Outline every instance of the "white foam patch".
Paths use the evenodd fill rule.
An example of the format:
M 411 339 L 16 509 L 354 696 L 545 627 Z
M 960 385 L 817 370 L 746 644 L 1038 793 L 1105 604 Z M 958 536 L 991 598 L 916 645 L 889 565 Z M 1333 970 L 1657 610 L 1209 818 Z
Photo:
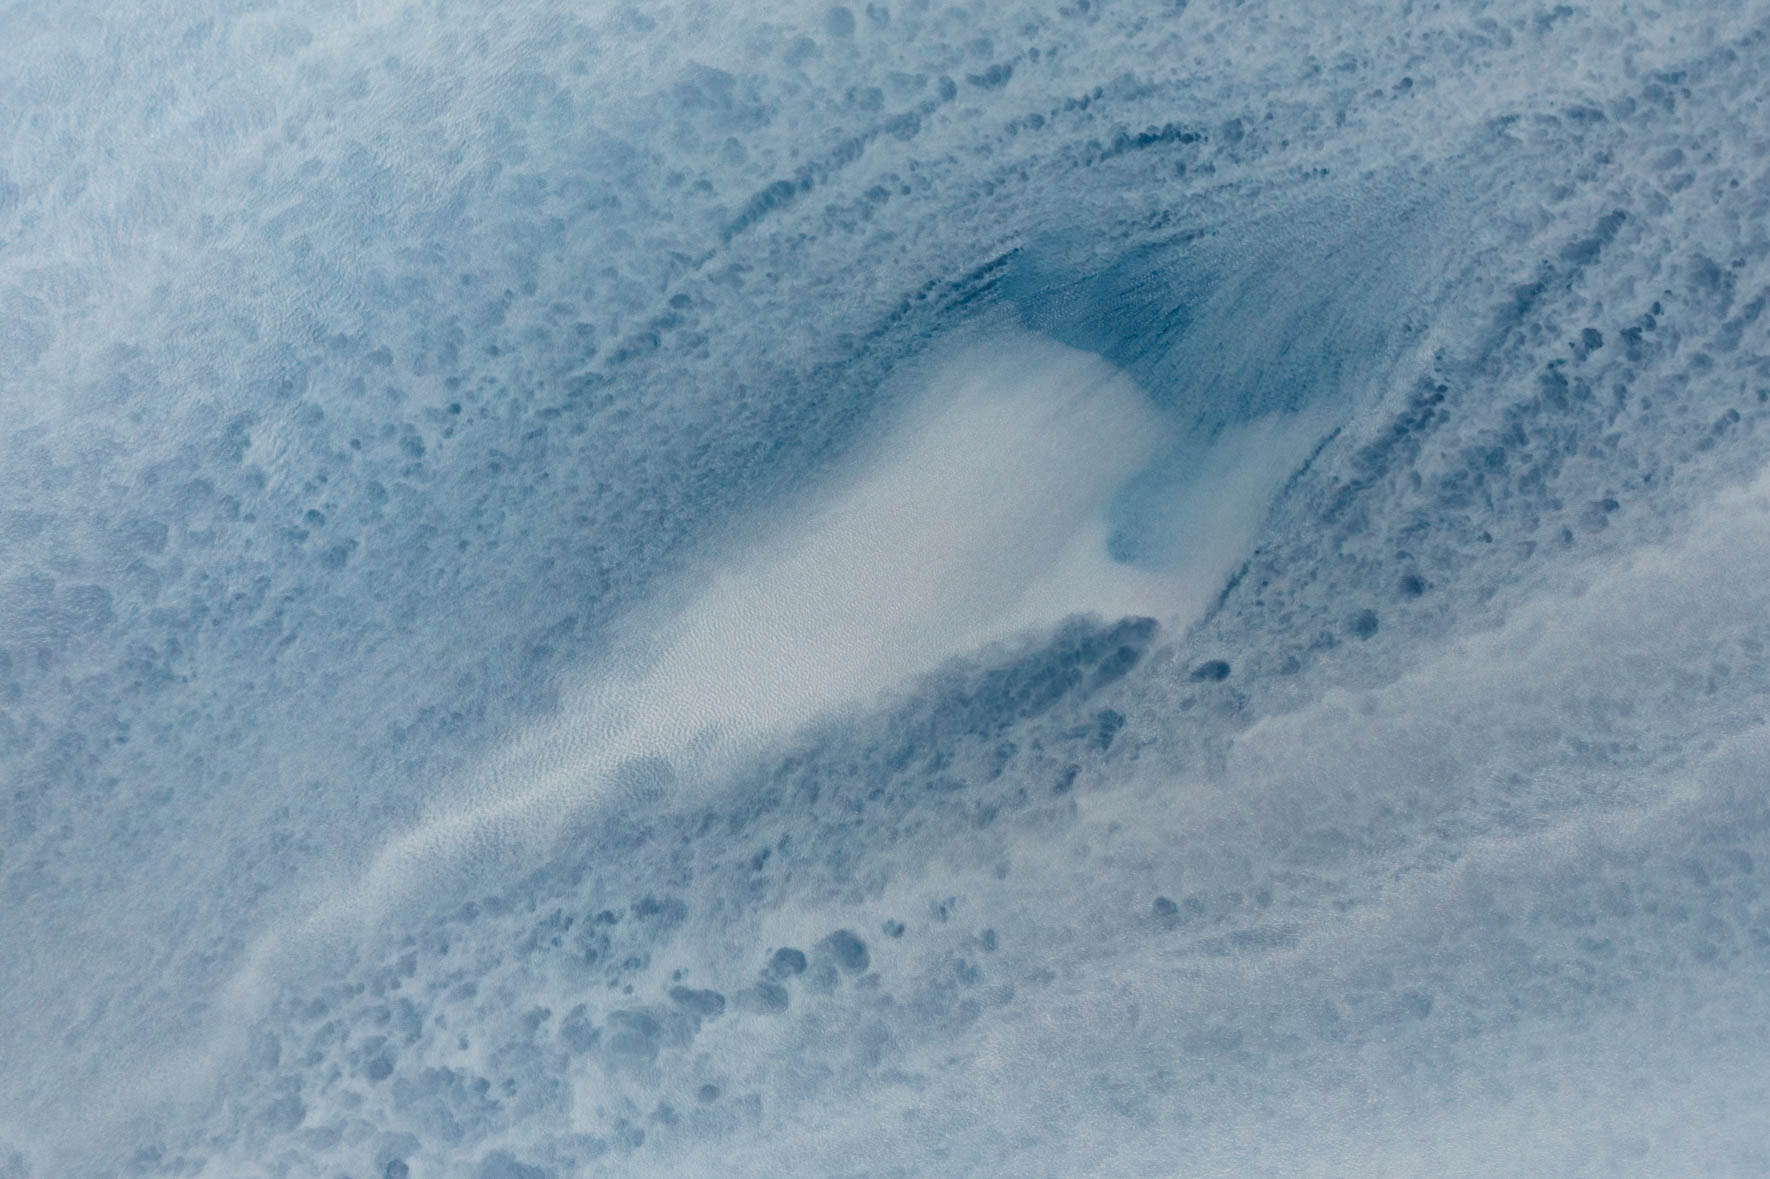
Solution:
M 619 655 L 589 676 L 557 714 L 494 755 L 471 781 L 444 790 L 431 816 L 384 847 L 354 885 L 316 905 L 306 933 L 328 936 L 376 919 L 408 898 L 507 869 L 512 856 L 546 850 L 567 821 L 599 806 L 648 807 L 715 779 L 721 769 L 823 713 L 859 705 L 963 652 L 1082 613 L 1153 616 L 1173 627 L 1197 618 L 1244 550 L 1274 484 L 1270 474 L 1247 477 L 1243 462 L 1212 458 L 1189 496 L 1199 526 L 1185 560 L 1153 573 L 1114 562 L 1106 554 L 1106 514 L 1111 498 L 1171 440 L 1168 426 L 1129 379 L 1098 357 L 1022 332 L 967 346 L 921 372 L 926 387 L 842 485 L 821 488 L 708 573 L 680 608 L 636 621 Z M 253 993 L 272 954 L 291 951 L 287 935 L 265 938 L 240 984 Z M 1246 460 L 1274 427 L 1262 423 L 1231 445 Z
M 1458 983 L 1480 975 L 1465 956 L 1489 945 L 1553 957 L 1583 888 L 1576 870 L 1592 859 L 1641 864 L 1683 812 L 1714 815 L 1725 798 L 1761 794 L 1770 752 L 1760 691 L 1705 694 L 1700 683 L 1718 646 L 1770 618 L 1770 474 L 1691 515 L 1676 543 L 1570 564 L 1566 583 L 1532 597 L 1493 630 L 1442 643 L 1406 645 L 1415 665 L 1378 690 L 1331 689 L 1305 708 L 1260 720 L 1235 737 L 1219 773 L 1170 769 L 1145 756 L 1119 788 L 1075 792 L 1077 824 L 1012 827 L 990 862 L 952 857 L 896 871 L 856 929 L 947 896 L 966 898 L 965 924 L 1001 932 L 991 980 L 1024 979 L 1010 1007 L 958 1032 L 903 1047 L 891 1081 L 784 1113 L 746 1137 L 695 1144 L 672 1160 L 672 1175 L 724 1175 L 735 1158 L 753 1173 L 834 1173 L 862 1153 L 879 1172 L 927 1170 L 929 1142 L 948 1146 L 941 1173 L 1127 1175 L 1309 1175 L 1760 1173 L 1733 1160 L 1761 1156 L 1762 1094 L 1763 988 L 1651 955 L 1681 949 L 1664 931 L 1681 923 L 1752 922 L 1747 909 L 1640 918 L 1641 938 L 1576 1013 L 1521 1000 L 1515 1021 L 1459 1024 Z M 1150 936 L 1150 894 L 1249 887 L 1233 866 L 1219 882 L 1210 851 L 1298 889 L 1257 921 L 1297 922 L 1296 947 L 1252 957 L 1199 953 L 1199 942 L 1236 926 Z M 1388 988 L 1441 979 L 1440 1028 L 1361 1031 L 1362 1043 L 1289 1057 L 1261 1032 L 1270 1007 L 1334 1000 L 1354 1011 Z M 1395 843 L 1351 851 L 1341 867 L 1297 862 L 1288 834 L 1352 827 L 1377 808 L 1391 812 Z M 1613 760 L 1592 757 L 1593 713 L 1612 694 L 1630 728 L 1649 715 L 1667 747 Z M 1250 1048 L 1191 1094 L 1183 1082 L 1206 1071 L 1186 1041 L 1198 1028 L 1247 1021 Z M 762 944 L 805 945 L 833 922 L 819 902 L 770 908 Z M 1542 886 L 1540 913 L 1502 896 L 1492 930 L 1475 896 L 1517 879 Z M 734 1047 L 727 1066 L 747 1082 L 769 1057 L 761 1038 Z M 1139 1068 L 1174 1061 L 1179 1092 L 1139 1093 Z M 1524 800 L 1500 785 L 1515 776 L 1541 804 L 1523 823 Z M 1651 1140 L 1654 1165 L 1607 1155 Z M 1337 875 L 1357 883 L 1358 903 L 1342 909 Z M 886 994 L 914 994 L 914 980 L 886 975 Z M 881 973 L 915 965 L 881 953 Z M 1179 1102 L 1192 1120 L 1154 1114 Z
M 1274 413 L 1224 428 L 1208 439 L 1188 441 L 1177 456 L 1168 459 L 1162 490 L 1152 505 L 1146 493 L 1144 506 L 1137 514 L 1138 548 L 1146 554 L 1142 561 L 1196 586 L 1208 580 L 1214 593 L 1246 552 L 1278 491 L 1334 426 L 1333 409 L 1314 407 L 1294 413 Z

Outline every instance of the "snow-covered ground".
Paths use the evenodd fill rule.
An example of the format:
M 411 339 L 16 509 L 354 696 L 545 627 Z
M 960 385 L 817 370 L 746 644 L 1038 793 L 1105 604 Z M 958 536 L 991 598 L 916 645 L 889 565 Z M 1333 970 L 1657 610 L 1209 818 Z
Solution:
M 1770 1173 L 1770 91 L 1770 5 L 1314 0 L 906 0 L 887 4 L 357 0 L 9 0 L 0 25 L 0 1177 L 1065 1176 Z

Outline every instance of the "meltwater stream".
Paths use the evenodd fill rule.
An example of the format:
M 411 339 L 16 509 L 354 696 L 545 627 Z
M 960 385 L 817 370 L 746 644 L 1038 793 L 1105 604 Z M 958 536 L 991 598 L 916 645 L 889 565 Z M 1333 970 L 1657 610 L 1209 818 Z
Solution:
M 1769 6 L 1093 0 L 462 5 L 446 0 L 21 1 L 0 7 L 0 1175 L 527 1179 L 643 1175 L 1761 1174 L 1770 1171 L 1770 671 Z

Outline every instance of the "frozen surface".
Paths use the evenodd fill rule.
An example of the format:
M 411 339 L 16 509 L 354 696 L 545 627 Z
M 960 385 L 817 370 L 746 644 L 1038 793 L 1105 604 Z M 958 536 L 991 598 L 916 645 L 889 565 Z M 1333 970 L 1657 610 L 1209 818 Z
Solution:
M 1770 1151 L 1770 6 L 1157 0 L 806 5 L 11 0 L 0 13 L 0 1179 L 128 1175 L 551 1179 L 580 1175 L 1768 1174 Z

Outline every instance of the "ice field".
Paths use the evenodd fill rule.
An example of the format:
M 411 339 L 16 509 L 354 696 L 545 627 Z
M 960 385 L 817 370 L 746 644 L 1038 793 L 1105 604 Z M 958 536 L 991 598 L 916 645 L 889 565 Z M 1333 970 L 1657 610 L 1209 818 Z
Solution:
M 913 0 L 852 4 L 680 0 L 0 0 L 0 1179 L 565 1179 L 583 1177 L 1770 1175 L 1770 0 L 1556 3 L 1503 0 Z

